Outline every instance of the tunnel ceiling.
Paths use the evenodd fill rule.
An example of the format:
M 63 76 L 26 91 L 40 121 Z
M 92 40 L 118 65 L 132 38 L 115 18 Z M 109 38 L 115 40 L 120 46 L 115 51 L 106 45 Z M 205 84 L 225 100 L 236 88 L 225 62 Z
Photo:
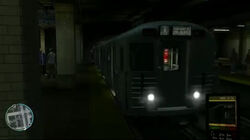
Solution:
M 119 22 L 117 23 L 126 22 L 130 22 L 135 25 L 138 23 L 157 20 L 187 20 L 192 22 L 203 23 L 215 21 L 222 19 L 226 21 L 230 20 L 232 23 L 233 17 L 246 13 L 250 12 L 250 9 L 247 3 L 233 2 L 226 0 L 192 0 L 194 1 L 186 0 L 124 0 L 76 0 L 75 2 L 79 9 L 80 18 L 82 23 L 86 23 Z M 246 17 L 242 17 L 242 19 L 234 19 L 238 21 L 249 20 L 244 18 Z
M 94 36 L 101 36 L 109 34 L 109 35 L 118 33 L 123 32 L 139 24 L 146 22 L 160 20 L 183 20 L 205 25 L 205 26 L 209 27 L 221 25 L 231 25 L 245 22 L 250 20 L 250 9 L 247 3 L 239 2 L 233 2 L 226 0 L 73 0 L 40 0 L 41 5 L 48 7 L 53 7 L 54 2 L 69 2 L 75 4 L 76 8 L 76 21 L 87 27 L 87 32 L 92 32 L 94 28 L 96 30 L 102 29 L 102 33 L 95 34 Z M 105 30 L 105 28 L 110 29 L 112 28 L 114 30 Z

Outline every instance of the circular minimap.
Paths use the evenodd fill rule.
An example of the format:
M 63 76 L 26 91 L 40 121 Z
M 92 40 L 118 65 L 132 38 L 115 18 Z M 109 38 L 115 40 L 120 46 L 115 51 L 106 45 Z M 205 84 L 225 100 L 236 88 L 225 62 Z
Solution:
M 10 107 L 8 109 L 5 115 L 5 119 L 8 126 L 12 129 L 16 131 L 24 131 L 28 129 L 32 125 L 34 118 L 33 112 L 32 111 L 27 105 L 19 103 L 20 104 L 14 104 Z

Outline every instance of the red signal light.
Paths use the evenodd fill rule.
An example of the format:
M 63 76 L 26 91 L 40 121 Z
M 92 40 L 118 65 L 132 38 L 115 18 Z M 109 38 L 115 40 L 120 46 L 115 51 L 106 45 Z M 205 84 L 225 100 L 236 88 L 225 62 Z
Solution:
M 170 61 L 169 60 L 168 57 L 169 59 L 169 49 L 164 49 L 163 60 L 165 65 L 166 64 Z

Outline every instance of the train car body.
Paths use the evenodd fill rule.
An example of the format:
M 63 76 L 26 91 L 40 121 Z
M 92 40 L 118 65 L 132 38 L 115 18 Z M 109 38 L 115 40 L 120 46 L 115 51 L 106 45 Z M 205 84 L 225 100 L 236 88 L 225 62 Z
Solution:
M 171 21 L 160 21 L 158 22 L 146 23 L 135 28 L 112 39 L 101 43 L 95 47 L 95 63 L 100 70 L 109 86 L 112 88 L 114 97 L 120 105 L 122 112 L 128 115 L 144 116 L 145 115 L 178 115 L 191 113 L 196 109 L 204 105 L 205 99 L 205 94 L 212 93 L 214 78 L 216 77 L 213 66 L 216 48 L 216 44 L 212 34 L 208 32 L 205 28 L 195 24 L 185 22 Z

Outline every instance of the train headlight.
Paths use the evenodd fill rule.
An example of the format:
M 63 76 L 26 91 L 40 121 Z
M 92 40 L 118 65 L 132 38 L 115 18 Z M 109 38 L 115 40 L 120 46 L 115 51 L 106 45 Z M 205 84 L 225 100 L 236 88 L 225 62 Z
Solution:
M 147 95 L 147 100 L 151 102 L 153 102 L 155 99 L 155 95 L 152 93 L 151 93 Z
M 199 91 L 195 91 L 193 94 L 193 98 L 195 99 L 199 99 L 200 97 L 200 92 Z

